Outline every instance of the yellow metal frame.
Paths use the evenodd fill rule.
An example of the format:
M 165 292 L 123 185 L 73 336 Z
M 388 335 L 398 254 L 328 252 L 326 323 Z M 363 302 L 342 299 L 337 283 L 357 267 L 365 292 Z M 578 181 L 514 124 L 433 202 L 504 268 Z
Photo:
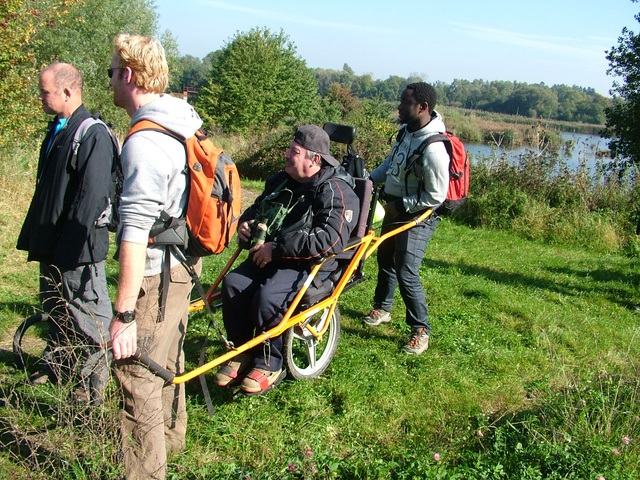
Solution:
M 297 326 L 304 327 L 313 335 L 320 340 L 329 327 L 330 321 L 326 321 L 321 331 L 316 331 L 311 325 L 305 324 L 309 318 L 326 308 L 330 308 L 327 318 L 331 318 L 339 298 L 361 261 L 368 259 L 376 250 L 382 242 L 423 222 L 431 215 L 432 210 L 427 210 L 419 216 L 383 235 L 377 236 L 375 230 L 371 230 L 354 244 L 349 245 L 344 251 L 355 250 L 350 262 L 331 295 L 325 299 L 304 310 L 294 314 L 306 292 L 325 261 L 333 257 L 328 257 L 313 267 L 307 279 L 278 325 L 242 345 L 238 346 L 216 358 L 189 372 L 174 377 L 172 383 L 177 384 L 186 382 L 199 376 L 240 354 L 262 343 L 267 340 L 281 335 L 290 328 Z M 231 257 L 206 294 L 207 300 L 210 305 L 221 298 L 219 287 L 224 277 L 228 273 L 242 251 L 239 247 Z M 199 299 L 191 302 L 189 312 L 195 312 L 207 308 L 204 299 Z

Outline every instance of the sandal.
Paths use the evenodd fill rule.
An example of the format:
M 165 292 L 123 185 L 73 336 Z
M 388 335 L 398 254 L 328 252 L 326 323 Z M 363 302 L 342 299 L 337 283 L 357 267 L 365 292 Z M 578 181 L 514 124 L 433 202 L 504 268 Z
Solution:
M 218 386 L 223 387 L 231 386 L 240 382 L 244 376 L 244 374 L 253 366 L 253 358 L 251 354 L 242 353 L 224 363 L 214 376 L 214 380 Z
M 255 368 L 247 375 L 246 375 L 241 385 L 242 392 L 248 395 L 256 395 L 265 393 L 272 389 L 282 381 L 286 376 L 286 370 L 282 369 L 275 371 L 270 371 L 260 368 Z

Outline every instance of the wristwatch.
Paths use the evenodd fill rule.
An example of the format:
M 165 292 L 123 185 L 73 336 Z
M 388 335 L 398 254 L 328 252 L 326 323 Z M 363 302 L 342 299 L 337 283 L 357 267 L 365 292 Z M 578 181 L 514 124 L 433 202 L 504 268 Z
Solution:
M 127 311 L 123 312 L 115 312 L 114 318 L 118 320 L 123 323 L 130 323 L 134 321 L 135 319 L 135 312 L 133 311 Z

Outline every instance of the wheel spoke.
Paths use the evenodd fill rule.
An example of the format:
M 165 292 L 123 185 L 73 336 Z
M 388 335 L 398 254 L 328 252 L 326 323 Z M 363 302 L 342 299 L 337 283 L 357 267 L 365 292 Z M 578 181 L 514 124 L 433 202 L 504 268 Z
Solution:
M 316 362 L 316 354 L 317 350 L 316 347 L 318 342 L 316 338 L 312 338 L 304 341 L 305 345 L 309 367 L 311 369 L 315 368 Z

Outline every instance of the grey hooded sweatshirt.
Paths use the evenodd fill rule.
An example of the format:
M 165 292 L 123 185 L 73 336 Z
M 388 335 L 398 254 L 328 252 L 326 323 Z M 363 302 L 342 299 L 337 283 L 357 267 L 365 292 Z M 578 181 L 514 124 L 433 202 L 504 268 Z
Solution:
M 377 167 L 370 174 L 372 180 L 377 183 L 384 181 L 384 189 L 386 194 L 402 198 L 405 211 L 413 213 L 425 210 L 429 208 L 436 209 L 445 199 L 448 191 L 450 159 L 443 142 L 434 142 L 426 148 L 421 158 L 416 161 L 421 163 L 424 174 L 424 191 L 418 192 L 418 180 L 413 169 L 406 171 L 406 161 L 421 143 L 429 136 L 446 131 L 445 125 L 439 113 L 434 110 L 431 121 L 424 127 L 414 132 L 408 132 L 403 126 L 404 134 L 394 145 L 389 156 Z
M 124 178 L 123 190 L 119 209 L 120 219 L 118 240 L 147 245 L 151 227 L 163 211 L 174 217 L 182 216 L 188 200 L 186 157 L 184 145 L 164 133 L 149 131 L 140 131 L 131 136 L 125 143 L 122 150 L 122 163 Z M 131 120 L 131 126 L 143 119 L 150 120 L 184 137 L 190 137 L 203 123 L 197 112 L 186 101 L 167 95 L 162 96 L 137 110 Z M 148 246 L 144 276 L 156 275 L 161 272 L 164 248 Z M 172 267 L 178 263 L 177 258 L 172 258 Z

